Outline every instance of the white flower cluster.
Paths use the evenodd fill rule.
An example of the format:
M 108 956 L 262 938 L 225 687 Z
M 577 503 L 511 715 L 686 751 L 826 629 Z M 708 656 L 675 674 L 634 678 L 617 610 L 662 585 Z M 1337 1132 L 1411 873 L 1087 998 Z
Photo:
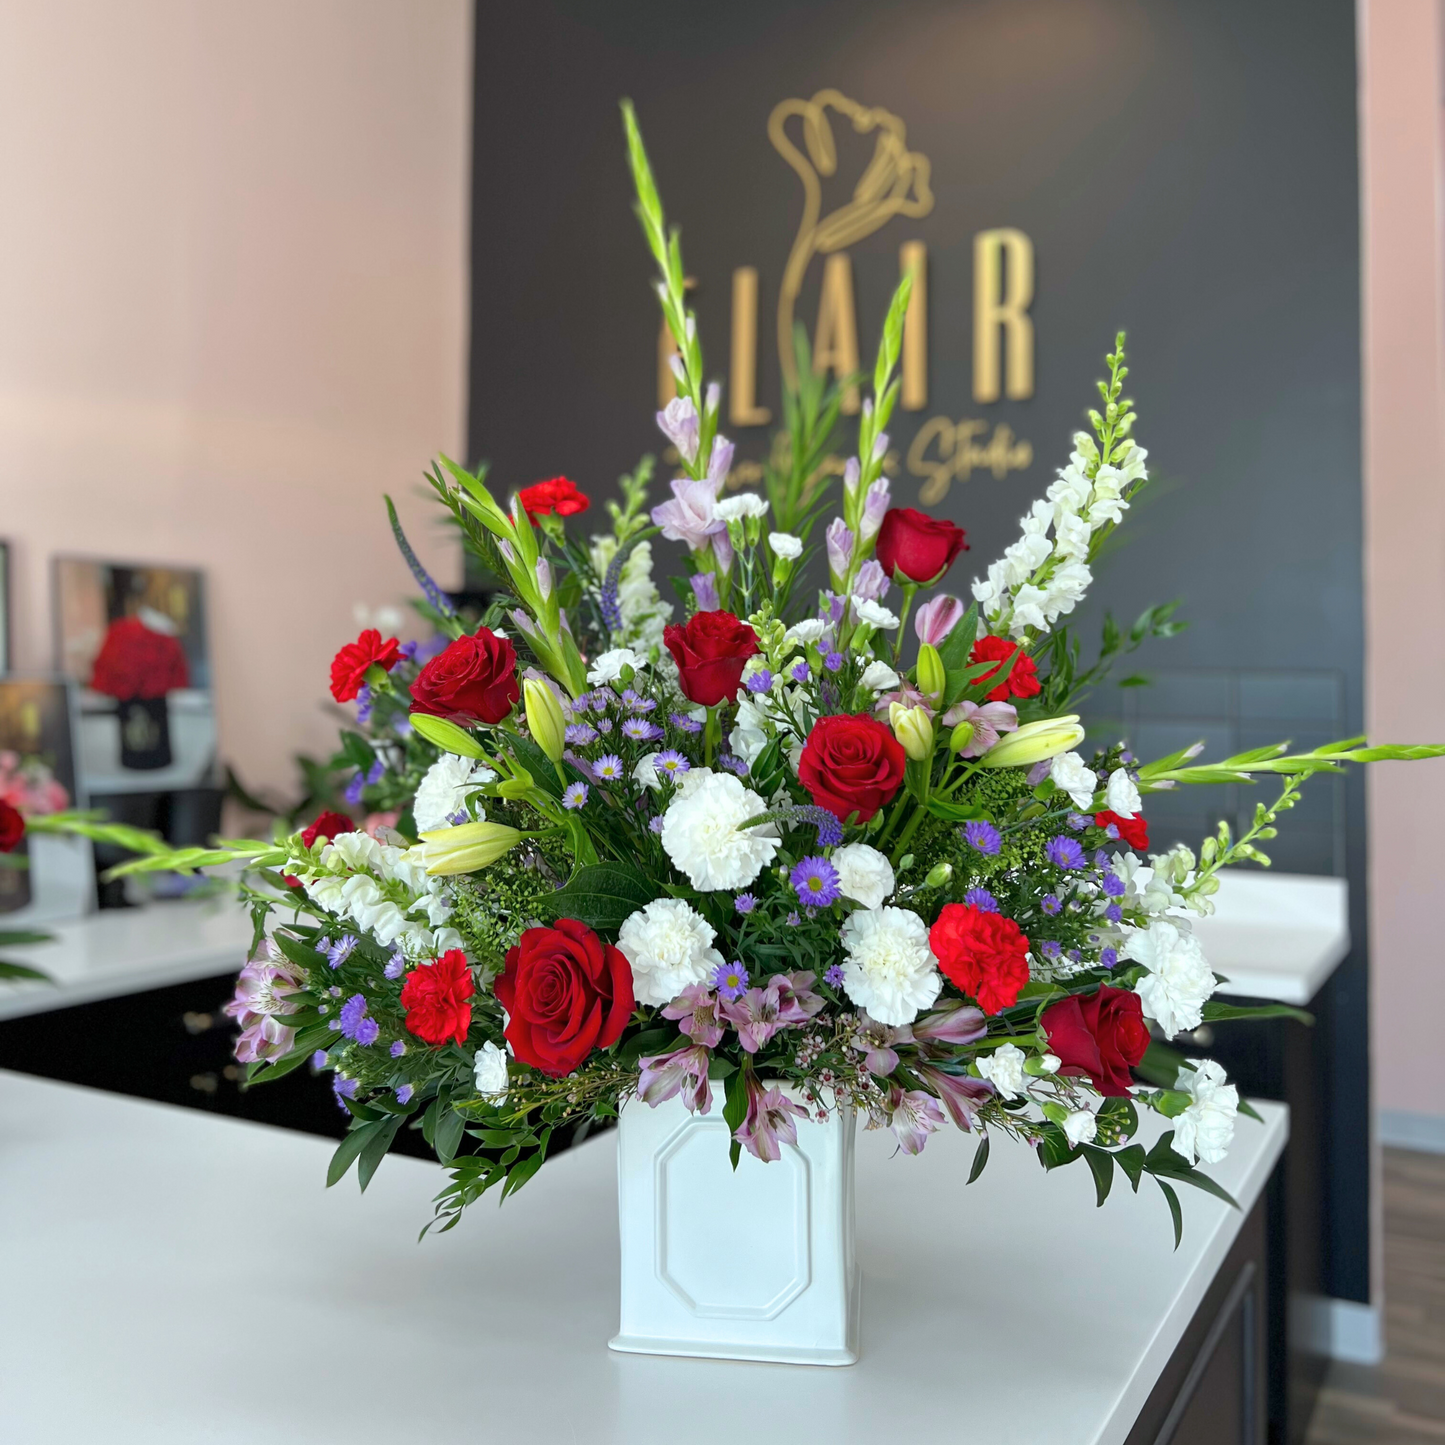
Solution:
M 845 989 L 849 998 L 878 1022 L 897 1027 L 913 1022 L 919 1011 L 932 1005 L 943 986 L 930 945 L 928 928 L 921 917 L 909 910 L 887 906 L 857 910 L 847 917 L 840 934 L 847 957 L 843 967 Z
M 622 631 L 613 635 L 627 645 L 640 648 L 645 652 L 662 645 L 664 628 L 673 616 L 673 605 L 663 601 L 653 580 L 653 556 L 650 542 L 645 540 L 635 544 L 623 564 L 618 583 L 618 605 L 622 621 Z M 592 538 L 590 553 L 593 566 L 600 579 L 617 553 L 616 538 L 606 535 L 597 535 Z
M 1082 432 L 1075 434 L 1075 451 L 1047 492 L 1021 521 L 1022 534 L 971 588 L 990 632 L 1005 630 L 1021 639 L 1031 627 L 1042 632 L 1077 606 L 1093 580 L 1087 561 L 1093 534 L 1108 523 L 1117 523 L 1128 506 L 1125 493 L 1145 475 L 1146 450 L 1126 442 L 1121 465 L 1099 466 L 1092 480 L 1087 469 L 1099 461 L 1094 439 Z
M 743 829 L 740 824 L 767 812 L 767 802 L 733 775 L 698 766 L 682 776 L 677 793 L 664 813 L 660 839 L 667 856 L 695 887 L 707 891 L 741 888 L 752 882 L 777 854 L 779 843 L 777 828 L 771 822 Z
M 1200 1060 L 1192 1067 L 1180 1068 L 1175 1088 L 1190 1094 L 1192 1102 L 1175 1120 L 1174 1148 L 1189 1161 L 1210 1164 L 1221 1162 L 1232 1142 L 1239 1102 L 1237 1087 L 1227 1083 L 1223 1066 L 1212 1060 Z
M 1146 929 L 1135 929 L 1126 940 L 1120 956 L 1139 963 L 1149 971 L 1135 985 L 1146 1016 L 1155 1020 L 1168 1038 L 1197 1027 L 1202 1022 L 1202 1006 L 1213 994 L 1216 982 L 1199 943 L 1181 920 L 1155 918 Z
M 682 899 L 662 898 L 652 902 L 626 918 L 619 932 L 618 947 L 631 966 L 635 999 L 642 1005 L 659 1006 L 670 1002 L 691 985 L 705 980 L 725 960 L 714 946 L 715 929 Z

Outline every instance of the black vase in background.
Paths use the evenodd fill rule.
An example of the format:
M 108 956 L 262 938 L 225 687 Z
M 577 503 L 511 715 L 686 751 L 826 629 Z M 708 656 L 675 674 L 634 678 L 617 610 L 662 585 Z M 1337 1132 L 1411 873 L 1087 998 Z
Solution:
M 120 759 L 122 767 L 135 770 L 156 770 L 169 766 L 172 761 L 167 696 L 138 698 L 117 700 L 117 715 L 120 733 Z

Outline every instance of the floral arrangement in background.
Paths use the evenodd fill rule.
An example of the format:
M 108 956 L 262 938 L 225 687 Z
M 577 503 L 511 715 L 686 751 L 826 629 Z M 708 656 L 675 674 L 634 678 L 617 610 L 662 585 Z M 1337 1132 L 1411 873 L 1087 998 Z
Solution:
M 759 492 L 725 493 L 734 447 L 719 431 L 721 389 L 707 380 L 676 233 L 669 232 L 631 109 L 625 109 L 629 153 L 664 316 L 678 342 L 675 397 L 656 419 L 679 465 L 650 507 L 651 461 L 623 479 L 606 529 L 583 544 L 566 526 L 592 511 L 588 495 L 560 476 L 499 499 L 479 475 L 444 459 L 430 477 L 440 503 L 507 595 L 475 626 L 465 625 L 391 522 L 440 635 L 426 648 L 364 629 L 333 661 L 331 695 L 357 711 L 341 742 L 347 806 L 277 839 L 172 851 L 152 842 L 119 872 L 245 861 L 256 942 L 230 1008 L 253 1083 L 308 1065 L 325 1073 L 353 1124 L 332 1161 L 332 1183 L 355 1163 L 364 1188 L 401 1128 L 419 1128 L 451 1173 L 437 1209 L 445 1228 L 491 1187 L 510 1194 L 541 1168 L 553 1137 L 671 1098 L 726 1119 L 733 1151 L 775 1161 L 801 1120 L 850 1107 L 913 1154 L 948 1126 L 977 1135 L 976 1176 L 1000 1134 L 1028 1144 L 1048 1169 L 1086 1160 L 1102 1202 L 1115 1175 L 1156 1178 L 1179 1225 L 1178 1182 L 1222 1192 L 1197 1166 L 1222 1159 L 1243 1105 L 1217 1065 L 1162 1053 L 1156 1040 L 1253 1011 L 1225 1005 L 1187 915 L 1209 911 L 1221 867 L 1255 861 L 1307 777 L 1356 761 L 1437 755 L 1442 748 L 1367 748 L 1359 738 L 1294 756 L 1282 744 L 1204 765 L 1193 748 L 1148 762 L 1118 744 L 1084 751 L 1076 701 L 1121 649 L 1174 630 L 1170 607 L 1152 609 L 1083 673 L 1065 621 L 1086 594 L 1099 551 L 1147 481 L 1120 338 L 1067 464 L 966 598 L 941 588 L 968 546 L 955 524 L 893 503 L 883 468 L 909 278 L 892 298 L 854 447 L 834 496 L 821 461 L 838 424 L 839 395 L 804 367 L 787 404 L 788 437 Z M 1264 775 L 1283 780 L 1247 830 L 1151 854 L 1145 799 L 1159 789 Z M 674 605 L 654 585 L 652 539 L 661 536 L 689 558 Z M 1142 1108 L 1172 1123 L 1150 1149 L 1135 1140 Z
M 8 837 L 11 825 L 6 819 L 28 816 L 42 816 L 59 812 L 70 806 L 69 794 L 43 759 L 35 756 L 24 756 L 12 750 L 4 749 L 0 751 L 0 803 L 8 811 L 0 812 L 0 838 Z
M 121 700 L 163 698 L 168 692 L 189 687 L 189 670 L 183 647 L 176 636 L 151 626 L 140 616 L 129 615 L 115 619 L 109 626 L 94 662 L 89 685 L 93 690 Z M 170 621 L 155 613 L 159 621 Z

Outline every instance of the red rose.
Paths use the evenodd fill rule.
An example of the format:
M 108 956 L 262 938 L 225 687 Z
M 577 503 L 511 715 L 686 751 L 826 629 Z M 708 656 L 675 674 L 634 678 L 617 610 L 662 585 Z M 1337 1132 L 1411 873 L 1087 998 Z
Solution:
M 1140 996 L 1131 991 L 1101 984 L 1096 995 L 1073 995 L 1048 1007 L 1040 1020 L 1051 1050 L 1061 1061 L 1062 1074 L 1086 1075 L 1101 1095 L 1120 1097 L 1129 1094 L 1130 1068 L 1141 1061 L 1150 1041 L 1150 1032 L 1143 1020 Z
M 937 581 L 952 564 L 961 550 L 967 550 L 965 531 L 945 519 L 935 518 L 911 508 L 892 508 L 885 514 L 876 543 L 877 558 L 887 575 L 895 580 L 925 584 Z
M 906 762 L 905 750 L 887 727 L 867 715 L 835 715 L 820 717 L 810 732 L 799 762 L 799 778 L 815 803 L 830 810 L 843 822 L 856 810 L 859 823 L 866 823 L 896 795 L 903 781 Z
M 450 1039 L 461 1045 L 465 1040 L 471 1022 L 471 1006 L 467 1001 L 476 991 L 465 954 L 461 949 L 452 949 L 442 954 L 433 964 L 417 967 L 408 974 L 400 995 L 407 1030 L 433 1046 L 440 1046 Z
M 606 1048 L 618 1040 L 635 1006 L 631 969 L 626 957 L 580 921 L 562 918 L 552 928 L 534 927 L 522 932 L 518 945 L 507 952 L 504 972 L 495 980 L 494 991 L 509 1015 L 505 1033 L 515 1057 L 555 1078 L 572 1073 L 594 1049 Z
M 1027 956 L 1029 941 L 1015 921 L 1000 914 L 957 903 L 946 904 L 930 931 L 930 946 L 944 974 L 964 993 L 974 998 L 986 1014 L 996 1014 L 1014 1004 L 1029 978 Z
M 738 690 L 746 660 L 760 652 L 757 636 L 752 627 L 726 611 L 697 612 L 684 627 L 672 623 L 664 629 L 663 640 L 679 669 L 681 690 L 690 701 L 710 708 L 733 696 Z
M 355 826 L 352 819 L 344 814 L 328 810 L 323 812 L 302 831 L 301 837 L 304 846 L 309 849 L 319 838 L 329 841 L 341 833 L 353 831 Z M 283 875 L 283 881 L 290 887 L 301 887 L 299 878 L 289 875 Z
M 136 616 L 126 616 L 111 622 L 93 665 L 90 687 L 96 691 L 120 699 L 164 697 L 169 691 L 189 686 L 188 666 L 182 646 L 176 637 L 152 630 Z
M 352 701 L 364 683 L 368 669 L 375 664 L 389 672 L 400 659 L 399 642 L 395 637 L 383 641 L 377 629 L 365 629 L 360 634 L 356 642 L 342 646 L 331 663 L 331 692 L 337 703 Z
M 425 665 L 411 686 L 411 712 L 495 724 L 504 720 L 521 695 L 516 675 L 516 653 L 511 643 L 482 626 L 475 635 L 463 635 Z
M 586 512 L 590 505 L 590 499 L 579 490 L 573 482 L 563 476 L 537 483 L 520 490 L 518 497 L 530 520 L 535 523 L 538 516 L 553 514 L 564 517 Z
M 1125 819 L 1113 811 L 1105 810 L 1095 815 L 1094 822 L 1096 827 L 1106 830 L 1112 825 L 1117 831 L 1120 839 L 1127 843 L 1131 849 L 1142 852 L 1148 848 L 1149 843 L 1147 824 L 1142 814 L 1136 814 L 1133 818 Z
M 988 682 L 998 676 L 1003 678 L 987 695 L 987 701 L 994 702 L 1003 701 L 1010 697 L 1023 699 L 1038 695 L 1041 689 L 1034 660 L 1020 649 L 1018 644 L 1001 637 L 985 636 L 975 644 L 970 654 L 970 664 L 976 664 L 997 659 L 1000 665 L 975 679 L 975 685 Z
M 0 853 L 11 853 L 18 846 L 24 836 L 26 827 L 23 815 L 7 802 L 0 800 Z

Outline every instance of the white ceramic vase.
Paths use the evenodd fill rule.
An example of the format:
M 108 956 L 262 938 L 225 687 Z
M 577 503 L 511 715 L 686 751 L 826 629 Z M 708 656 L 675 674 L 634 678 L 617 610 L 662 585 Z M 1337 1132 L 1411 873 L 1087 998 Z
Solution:
M 618 1155 L 621 1252 L 621 1327 L 610 1348 L 625 1352 L 837 1366 L 854 1364 L 858 1357 L 859 1283 L 855 1248 L 854 1155 L 855 1116 L 851 1109 L 835 1109 L 826 1124 L 796 1119 L 797 1145 L 783 1145 L 780 1161 L 764 1164 L 744 1151 L 735 1173 L 729 1160 L 729 1133 L 717 1099 L 709 1115 L 692 1115 L 677 1098 L 654 1108 L 633 1100 L 621 1111 Z

